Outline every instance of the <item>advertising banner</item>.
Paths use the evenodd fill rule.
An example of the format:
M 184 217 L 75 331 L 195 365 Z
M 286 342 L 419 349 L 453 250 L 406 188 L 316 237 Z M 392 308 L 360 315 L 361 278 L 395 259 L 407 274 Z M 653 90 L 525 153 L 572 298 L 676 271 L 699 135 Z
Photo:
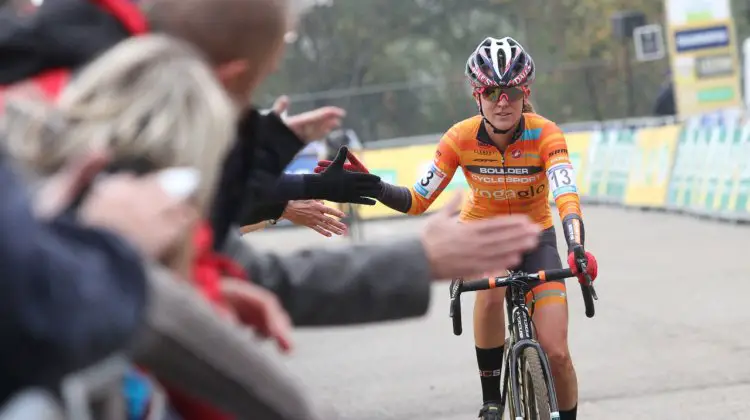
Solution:
M 584 195 L 588 193 L 589 187 L 587 174 L 589 169 L 588 161 L 589 157 L 589 150 L 591 138 L 591 133 L 587 132 L 577 132 L 573 133 L 565 134 L 569 155 L 572 164 L 576 175 L 576 182 L 578 186 L 579 194 Z
M 676 154 L 668 189 L 667 203 L 667 207 L 674 210 L 683 210 L 687 208 L 691 198 L 691 187 L 694 163 L 697 157 L 695 150 L 697 127 L 689 126 L 684 126 L 680 133 Z
M 677 144 L 680 131 L 680 125 L 671 125 L 667 126 L 648 128 L 637 131 L 635 147 L 630 167 L 625 196 L 624 204 L 631 206 L 648 207 L 663 207 L 666 203 L 671 172 L 676 154 Z
M 745 123 L 735 131 L 735 135 L 733 139 L 731 160 L 728 163 L 728 172 L 730 172 L 731 182 L 731 187 L 725 216 L 730 217 L 736 217 L 745 219 L 750 217 L 750 123 Z
M 607 203 L 620 203 L 624 201 L 631 159 L 635 149 L 635 131 L 628 128 L 621 129 L 609 129 L 592 132 L 588 156 L 586 182 L 589 186 L 588 196 Z
M 425 173 L 434 158 L 437 144 L 433 145 L 423 145 L 389 149 L 366 150 L 363 155 L 365 164 L 373 174 L 380 176 L 385 181 L 396 185 L 410 187 Z M 427 211 L 431 212 L 441 208 L 456 190 L 468 190 L 468 185 L 460 167 L 456 172 L 448 186 Z M 360 211 L 363 218 L 373 218 L 399 215 L 399 213 L 379 203 L 374 206 L 360 206 Z
M 665 0 L 667 15 L 667 36 L 677 111 L 680 116 L 692 116 L 723 109 L 740 107 L 743 103 L 740 79 L 741 70 L 735 30 L 730 7 L 729 0 Z

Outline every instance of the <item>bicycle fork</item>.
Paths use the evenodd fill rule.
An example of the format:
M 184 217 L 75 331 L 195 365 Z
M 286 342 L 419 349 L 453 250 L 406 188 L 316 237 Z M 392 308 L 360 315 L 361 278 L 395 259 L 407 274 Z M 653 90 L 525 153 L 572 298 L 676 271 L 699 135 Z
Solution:
M 557 399 L 548 357 L 539 344 L 535 339 L 528 313 L 525 309 L 525 303 L 508 311 L 510 316 L 509 332 L 511 337 L 505 340 L 504 361 L 504 373 L 503 373 L 500 405 L 504 412 L 509 394 L 513 405 L 514 420 L 526 420 L 524 409 L 521 404 L 520 389 L 522 385 L 519 376 L 519 361 L 522 357 L 523 350 L 528 347 L 536 348 L 538 356 L 539 355 L 549 399 L 550 415 L 550 420 L 556 420 L 560 418 Z

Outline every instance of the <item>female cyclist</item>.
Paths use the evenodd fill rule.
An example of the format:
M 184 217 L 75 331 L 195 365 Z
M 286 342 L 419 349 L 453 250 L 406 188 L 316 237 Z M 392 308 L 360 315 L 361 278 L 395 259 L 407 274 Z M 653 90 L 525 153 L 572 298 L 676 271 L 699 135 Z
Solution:
M 575 178 L 563 134 L 556 124 L 535 113 L 529 99 L 529 87 L 535 79 L 534 61 L 520 44 L 510 37 L 500 39 L 485 38 L 467 60 L 466 70 L 480 114 L 457 123 L 441 138 L 432 165 L 411 189 L 384 183 L 379 200 L 386 206 L 407 214 L 422 214 L 450 182 L 457 168 L 461 167 L 472 191 L 461 212 L 460 220 L 469 221 L 500 214 L 526 214 L 544 229 L 539 247 L 527 255 L 516 269 L 532 272 L 562 267 L 548 197 L 551 189 L 561 219 L 568 248 L 568 264 L 576 269 L 571 247 L 584 244 L 584 230 Z M 565 281 L 532 284 L 527 299 L 534 302 L 533 315 L 539 340 L 550 360 L 562 420 L 575 420 L 577 411 L 577 381 L 568 346 L 568 315 Z M 501 419 L 500 386 L 505 327 L 503 300 L 505 289 L 496 289 L 477 293 L 474 311 L 474 336 L 484 403 L 479 414 L 480 419 L 497 420 Z M 595 258 L 587 252 L 589 275 L 596 279 L 597 267 Z M 353 159 L 346 169 L 362 171 L 367 169 Z M 329 161 L 320 161 L 320 166 L 329 166 Z

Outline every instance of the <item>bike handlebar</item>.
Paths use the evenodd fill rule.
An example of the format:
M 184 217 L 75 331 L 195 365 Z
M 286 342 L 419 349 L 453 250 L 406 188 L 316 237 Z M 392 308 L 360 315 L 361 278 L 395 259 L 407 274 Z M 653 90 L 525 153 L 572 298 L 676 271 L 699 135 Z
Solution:
M 450 315 L 453 321 L 453 329 L 455 335 L 461 335 L 462 331 L 462 320 L 461 313 L 460 296 L 462 292 L 469 291 L 489 290 L 495 288 L 508 286 L 515 282 L 532 280 L 545 282 L 566 279 L 576 276 L 570 268 L 565 269 L 555 269 L 540 271 L 536 273 L 512 272 L 509 276 L 467 281 L 460 279 L 454 279 L 451 284 L 450 289 L 451 300 Z M 598 300 L 592 281 L 586 270 L 586 264 L 579 260 L 578 252 L 575 250 L 577 261 L 582 269 L 584 280 L 583 282 L 579 282 L 581 289 L 585 306 L 585 313 L 588 318 L 592 318 L 595 314 L 594 300 Z

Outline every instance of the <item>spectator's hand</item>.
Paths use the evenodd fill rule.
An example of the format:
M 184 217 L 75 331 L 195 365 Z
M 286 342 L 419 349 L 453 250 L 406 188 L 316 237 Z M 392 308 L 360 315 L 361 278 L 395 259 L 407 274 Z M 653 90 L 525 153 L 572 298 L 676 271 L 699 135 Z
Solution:
M 533 249 L 538 245 L 540 228 L 524 215 L 501 216 L 475 221 L 460 222 L 455 214 L 463 196 L 459 193 L 447 205 L 436 214 L 430 217 L 422 233 L 422 242 L 435 279 L 450 279 L 458 277 L 473 277 L 489 272 L 497 272 L 508 269 L 520 263 L 524 253 Z
M 290 221 L 295 224 L 309 227 L 324 236 L 329 237 L 333 234 L 342 235 L 347 231 L 347 226 L 342 222 L 329 216 L 329 215 L 341 218 L 345 217 L 345 214 L 339 210 L 327 206 L 317 200 L 295 200 L 289 202 L 281 217 Z
M 245 280 L 231 279 L 224 279 L 221 284 L 224 301 L 232 308 L 234 314 L 241 323 L 250 327 L 264 337 L 274 339 L 283 352 L 288 352 L 292 350 L 291 335 L 292 326 L 290 318 L 274 294 Z
M 69 163 L 59 172 L 46 181 L 34 197 L 33 205 L 36 216 L 42 219 L 50 219 L 56 217 L 71 205 L 76 198 L 106 165 L 109 158 L 103 153 L 91 153 Z
M 78 216 L 83 224 L 109 229 L 121 235 L 130 241 L 147 256 L 158 259 L 180 238 L 184 238 L 184 233 L 198 218 L 198 211 L 181 199 L 169 195 L 162 187 L 156 174 L 138 178 L 130 174 L 123 173 L 108 176 L 94 183 L 89 194 L 78 209 Z
M 281 116 L 287 125 L 303 142 L 307 143 L 322 139 L 333 130 L 341 126 L 341 120 L 345 117 L 346 113 L 343 109 L 331 106 L 322 107 L 317 109 L 292 116 L 285 116 L 289 103 L 289 99 L 285 96 L 280 96 L 274 103 L 272 109 L 277 115 Z

